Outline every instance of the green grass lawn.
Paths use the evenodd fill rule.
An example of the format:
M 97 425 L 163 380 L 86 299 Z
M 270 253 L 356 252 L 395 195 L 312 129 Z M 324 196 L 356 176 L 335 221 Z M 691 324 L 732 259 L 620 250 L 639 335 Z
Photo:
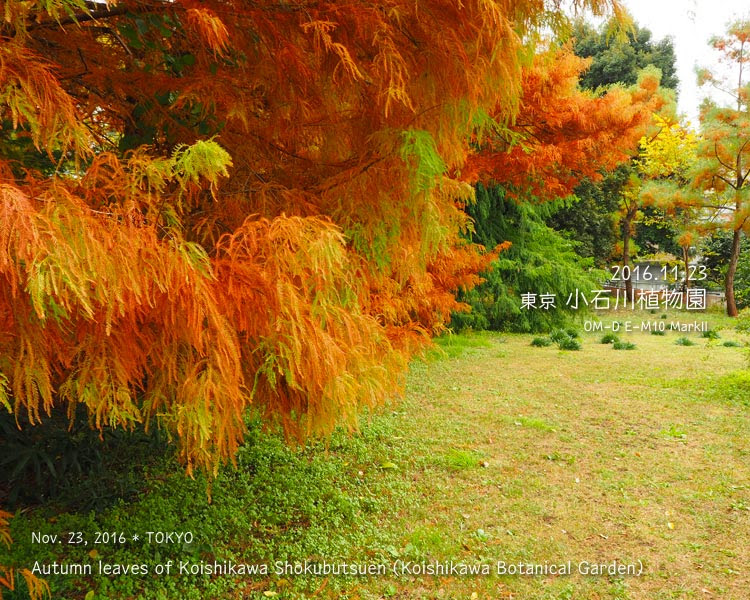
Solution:
M 581 599 L 746 598 L 750 583 L 750 481 L 748 431 L 750 420 L 750 382 L 742 349 L 721 346 L 721 340 L 739 338 L 730 330 L 720 330 L 718 341 L 674 331 L 660 337 L 635 331 L 621 336 L 636 346 L 631 352 L 619 352 L 599 341 L 602 332 L 583 334 L 581 351 L 561 351 L 556 347 L 531 347 L 531 336 L 509 335 L 468 338 L 465 355 L 415 366 L 410 382 L 409 413 L 402 426 L 406 438 L 424 440 L 410 472 L 418 474 L 417 493 L 423 498 L 401 521 L 407 546 L 414 535 L 433 542 L 415 544 L 426 556 L 467 562 L 552 564 L 566 562 L 627 563 L 643 564 L 642 576 L 525 576 L 454 579 L 418 578 L 398 587 L 408 591 L 403 597 L 450 598 L 456 597 Z M 478 455 L 481 461 L 460 471 L 440 467 L 457 450 Z M 695 341 L 695 347 L 677 346 L 673 341 L 684 334 Z M 605 317 L 604 322 L 628 319 L 628 314 Z M 724 319 L 709 317 L 713 328 L 720 328 Z M 461 338 L 444 343 L 455 348 Z
M 679 331 L 617 333 L 636 347 L 624 352 L 600 342 L 603 331 L 580 332 L 581 350 L 531 346 L 532 335 L 473 334 L 442 337 L 423 359 L 413 362 L 404 399 L 364 422 L 359 435 L 336 434 L 329 444 L 291 450 L 256 429 L 240 457 L 238 470 L 223 470 L 207 495 L 205 483 L 162 471 L 151 472 L 138 497 L 93 514 L 57 514 L 49 507 L 35 509 L 13 520 L 16 559 L 24 563 L 61 556 L 78 561 L 143 562 L 236 560 L 267 564 L 309 561 L 387 566 L 388 574 L 365 577 L 275 575 L 233 578 L 219 576 L 58 578 L 52 582 L 58 598 L 154 598 L 474 598 L 644 600 L 713 598 L 746 600 L 750 586 L 750 441 L 750 379 L 745 348 L 723 346 L 729 340 L 745 343 L 722 316 L 702 316 L 720 336 L 717 340 Z M 41 548 L 28 543 L 30 530 L 67 531 L 74 528 L 89 530 L 158 528 L 196 531 L 196 542 L 183 547 L 155 547 L 144 542 L 123 547 L 100 546 L 93 559 L 89 548 Z M 496 575 L 497 565 L 560 565 L 571 562 L 573 574 Z M 420 564 L 488 567 L 491 575 L 415 574 Z M 578 565 L 614 563 L 642 567 L 641 575 L 580 574 Z M 661 319 L 659 314 L 603 315 L 602 323 Z M 683 335 L 696 343 L 691 347 L 674 343 Z M 693 319 L 693 315 L 669 315 L 667 321 Z M 392 574 L 393 565 L 411 572 Z

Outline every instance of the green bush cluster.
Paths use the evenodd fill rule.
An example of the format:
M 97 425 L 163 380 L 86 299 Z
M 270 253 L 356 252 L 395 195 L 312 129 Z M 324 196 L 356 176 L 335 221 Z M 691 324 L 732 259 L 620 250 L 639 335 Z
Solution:
M 636 348 L 635 344 L 631 342 L 621 341 L 619 340 L 613 343 L 613 349 L 618 350 L 632 350 Z
M 568 337 L 558 342 L 559 349 L 564 350 L 569 350 L 576 351 L 581 349 L 582 347 L 581 343 L 576 339 Z
M 726 341 L 722 342 L 722 346 L 727 347 L 742 347 L 741 343 L 734 340 L 724 340 Z
M 393 440 L 395 425 L 385 417 L 373 417 L 357 438 L 336 432 L 325 450 L 321 443 L 304 449 L 291 449 L 280 437 L 262 432 L 259 419 L 251 421 L 246 442 L 238 452 L 236 468 L 227 465 L 210 483 L 202 474 L 190 479 L 173 459 L 155 455 L 143 468 L 147 473 L 137 494 L 98 511 L 60 512 L 56 506 L 44 505 L 11 520 L 12 557 L 0 556 L 0 564 L 29 566 L 35 561 L 48 562 L 146 564 L 150 575 L 95 575 L 85 579 L 61 576 L 49 578 L 53 598 L 71 598 L 160 600 L 240 597 L 244 580 L 230 576 L 179 575 L 154 577 L 154 566 L 170 561 L 230 561 L 272 565 L 276 560 L 301 561 L 309 557 L 331 556 L 354 562 L 366 552 L 376 560 L 385 560 L 389 542 L 371 514 L 380 510 L 384 502 L 397 503 L 406 497 L 402 481 L 380 466 L 408 460 Z M 193 532 L 194 542 L 169 545 L 150 544 L 144 537 L 121 544 L 104 544 L 93 547 L 94 532 L 121 531 L 131 534 L 158 531 Z M 32 531 L 53 534 L 80 531 L 86 536 L 89 545 L 31 544 Z M 287 598 L 304 598 L 321 584 L 313 575 L 291 578 L 285 591 Z M 14 592 L 4 592 L 4 600 L 28 600 L 23 584 Z M 347 586 L 347 578 L 332 578 L 327 587 Z M 276 584 L 272 576 L 265 585 L 270 588 Z
M 531 345 L 535 347 L 548 347 L 554 343 L 557 344 L 559 349 L 564 350 L 581 350 L 580 333 L 573 328 L 558 328 L 552 330 L 548 336 L 532 338 Z
M 582 346 L 580 340 L 580 335 L 578 331 L 572 328 L 558 328 L 551 331 L 549 337 L 551 341 L 558 344 L 558 348 L 562 350 L 580 350 Z
M 132 431 L 108 428 L 100 432 L 90 429 L 85 407 L 79 405 L 72 425 L 65 410 L 56 409 L 40 423 L 31 425 L 26 414 L 16 416 L 0 410 L 0 470 L 4 473 L 5 505 L 12 510 L 17 507 L 41 504 L 53 498 L 60 509 L 86 510 L 106 508 L 117 499 L 128 498 L 138 492 L 142 484 L 140 468 L 150 456 L 167 454 L 171 452 L 165 436 L 156 427 L 147 432 L 141 427 L 134 427 Z

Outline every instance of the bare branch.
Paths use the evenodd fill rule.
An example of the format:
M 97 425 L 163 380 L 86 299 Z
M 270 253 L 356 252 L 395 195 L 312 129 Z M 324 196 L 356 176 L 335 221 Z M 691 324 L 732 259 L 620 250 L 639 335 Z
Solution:
M 734 170 L 733 169 L 733 168 L 722 161 L 718 154 L 717 142 L 715 142 L 714 145 L 714 150 L 715 156 L 718 162 L 723 166 L 730 171 Z
M 738 188 L 742 187 L 750 174 L 750 170 L 747 170 L 744 175 L 742 174 L 740 160 L 742 153 L 749 142 L 750 144 L 750 138 L 748 138 L 743 144 L 738 153 L 738 171 L 737 175 L 738 179 Z
M 728 186 L 735 190 L 737 189 L 736 184 L 729 180 L 723 176 L 718 174 L 717 174 L 712 177 L 720 179 L 725 182 Z

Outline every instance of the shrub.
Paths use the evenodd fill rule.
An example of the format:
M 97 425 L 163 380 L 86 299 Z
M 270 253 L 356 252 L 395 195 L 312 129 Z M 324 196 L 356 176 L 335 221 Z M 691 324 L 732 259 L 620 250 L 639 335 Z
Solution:
M 675 340 L 675 344 L 682 346 L 691 346 L 695 345 L 695 342 L 694 342 L 688 338 L 683 336 Z
M 581 350 L 581 343 L 577 340 L 573 339 L 569 337 L 567 337 L 559 341 L 558 345 L 559 349 L 564 350 Z
M 618 341 L 613 343 L 613 349 L 618 350 L 632 350 L 636 348 L 635 344 L 631 342 L 622 341 Z
M 579 333 L 576 329 L 572 328 L 567 328 L 565 331 L 570 338 L 576 339 L 580 337 Z
M 563 340 L 570 339 L 570 337 L 567 332 L 563 329 L 555 329 L 548 335 L 553 342 L 558 343 L 562 342 Z
M 701 336 L 702 338 L 706 338 L 711 340 L 715 340 L 720 338 L 720 336 L 717 331 L 713 330 L 702 331 Z
M 742 347 L 741 343 L 734 340 L 727 340 L 722 343 L 722 346 L 727 347 Z
M 170 454 L 166 436 L 157 428 L 152 428 L 148 434 L 139 426 L 130 431 L 118 429 L 104 430 L 101 434 L 89 428 L 84 407 L 79 406 L 72 426 L 64 411 L 54 410 L 45 421 L 33 427 L 23 415 L 19 420 L 23 427 L 19 428 L 14 415 L 0 411 L 0 469 L 7 474 L 4 478 L 7 505 L 11 507 L 40 503 L 54 497 L 58 505 L 71 509 L 87 510 L 101 508 L 121 499 L 127 499 L 139 491 L 142 485 L 140 471 L 156 457 Z
M 739 312 L 736 321 L 735 329 L 742 333 L 750 333 L 750 308 L 745 308 Z
M 616 334 L 612 333 L 608 333 L 603 336 L 600 341 L 603 344 L 607 344 L 614 343 L 619 341 L 619 337 Z
M 598 279 L 606 274 L 593 270 L 594 262 L 592 258 L 584 258 L 575 251 L 575 245 L 560 232 L 549 227 L 546 222 L 559 203 L 516 202 L 501 186 L 486 187 L 480 184 L 476 186 L 476 199 L 465 208 L 474 223 L 470 237 L 471 241 L 491 249 L 508 240 L 512 244 L 494 260 L 488 270 L 482 274 L 484 282 L 475 289 L 459 291 L 457 299 L 471 306 L 471 312 L 453 312 L 451 327 L 461 329 L 466 327 L 518 332 L 542 333 L 556 327 L 566 327 L 571 319 L 590 309 L 583 302 L 577 310 L 564 301 L 581 290 L 596 290 Z M 520 294 L 525 292 L 554 294 L 557 299 L 553 308 L 532 310 L 523 309 Z
M 651 330 L 651 335 L 664 336 L 666 335 L 666 331 L 665 330 L 655 329 L 653 330 Z
M 663 319 L 667 319 L 668 317 L 667 313 L 664 313 L 660 315 L 660 318 Z
M 531 341 L 531 345 L 535 347 L 545 347 L 549 346 L 553 343 L 551 339 L 547 337 L 536 337 Z

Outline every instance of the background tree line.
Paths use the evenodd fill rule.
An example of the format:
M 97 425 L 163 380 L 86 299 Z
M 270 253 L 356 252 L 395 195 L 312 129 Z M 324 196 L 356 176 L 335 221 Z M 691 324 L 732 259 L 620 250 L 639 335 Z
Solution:
M 747 214 L 745 181 L 747 176 L 746 157 L 750 130 L 747 126 L 747 93 L 740 73 L 747 60 L 747 23 L 732 24 L 726 38 L 711 42 L 731 59 L 740 75 L 739 88 L 728 85 L 738 102 L 735 109 L 720 109 L 708 101 L 701 111 L 700 138 L 679 120 L 675 107 L 678 82 L 671 39 L 653 42 L 649 31 L 636 25 L 624 35 L 612 35 L 610 22 L 597 30 L 581 21 L 573 29 L 573 51 L 592 62 L 578 76 L 578 86 L 599 95 L 614 87 L 637 84 L 639 77 L 659 77 L 663 100 L 648 131 L 631 158 L 612 168 L 581 179 L 570 193 L 542 206 L 531 193 L 525 206 L 495 199 L 507 197 L 507 184 L 498 176 L 492 201 L 482 189 L 476 206 L 467 209 L 478 224 L 470 239 L 487 244 L 504 237 L 514 243 L 486 275 L 486 283 L 460 296 L 473 307 L 471 315 L 454 315 L 454 325 L 525 331 L 543 330 L 562 323 L 576 312 L 564 306 L 542 311 L 521 310 L 520 293 L 547 292 L 566 299 L 573 289 L 597 289 L 608 276 L 591 270 L 616 263 L 629 266 L 635 258 L 681 261 L 680 272 L 687 272 L 689 263 L 698 260 L 708 267 L 709 278 L 700 285 L 725 289 L 729 315 L 747 306 L 749 282 L 746 277 L 746 255 L 741 251 Z M 632 296 L 631 280 L 625 280 L 627 292 Z M 532 254 L 535 246 L 544 249 L 539 256 Z M 514 214 L 515 221 L 508 221 L 508 210 Z M 723 171 L 731 170 L 729 184 Z M 579 257 L 571 263 L 571 252 Z

